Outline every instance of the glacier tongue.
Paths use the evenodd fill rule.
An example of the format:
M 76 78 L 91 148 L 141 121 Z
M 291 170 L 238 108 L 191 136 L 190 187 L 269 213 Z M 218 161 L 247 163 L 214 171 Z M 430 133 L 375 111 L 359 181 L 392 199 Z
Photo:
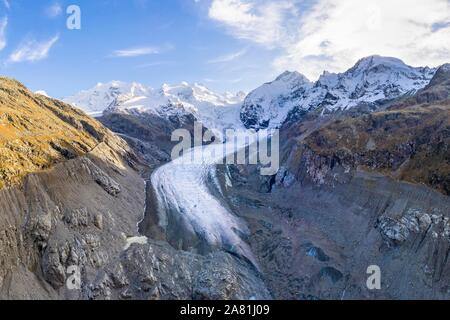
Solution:
M 248 235 L 249 231 L 246 223 L 223 206 L 220 201 L 212 195 L 208 183 L 208 177 L 214 176 L 217 164 L 223 163 L 224 156 L 245 147 L 245 142 L 242 138 L 241 145 L 237 145 L 237 149 L 229 148 L 228 143 L 234 143 L 233 141 L 222 144 L 214 144 L 194 148 L 187 152 L 181 157 L 161 167 L 154 172 L 151 178 L 151 182 L 154 189 L 157 201 L 159 222 L 159 226 L 169 234 L 168 230 L 176 230 L 176 234 L 168 235 L 169 239 L 172 243 L 179 243 L 183 249 L 190 250 L 208 251 L 216 249 L 222 249 L 245 257 L 256 266 L 253 255 L 248 245 L 240 236 Z M 192 157 L 199 153 L 204 155 L 203 161 L 192 163 Z M 241 131 L 245 135 L 249 135 L 249 132 Z

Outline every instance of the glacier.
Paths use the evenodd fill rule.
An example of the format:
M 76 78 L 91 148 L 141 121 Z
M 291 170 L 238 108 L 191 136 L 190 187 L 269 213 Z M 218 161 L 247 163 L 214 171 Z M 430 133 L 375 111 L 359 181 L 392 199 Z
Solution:
M 220 248 L 246 258 L 256 266 L 257 265 L 250 248 L 242 238 L 249 235 L 249 230 L 245 222 L 234 214 L 227 208 L 211 193 L 211 188 L 219 188 L 216 178 L 216 166 L 224 163 L 224 158 L 240 149 L 245 148 L 253 141 L 261 140 L 267 138 L 268 132 L 262 132 L 256 133 L 250 130 L 240 130 L 236 133 L 251 139 L 237 139 L 238 143 L 234 141 L 227 141 L 223 144 L 219 143 L 196 147 L 189 150 L 182 156 L 159 168 L 151 175 L 151 183 L 155 192 L 159 225 L 163 230 L 167 231 L 173 223 L 177 223 L 176 230 L 185 230 L 184 234 L 179 231 L 174 237 L 173 241 L 183 242 L 180 247 L 187 250 L 202 250 L 206 247 L 210 249 Z M 201 244 L 189 243 L 190 239 L 200 239 Z M 204 154 L 200 159 L 198 154 Z M 191 161 L 196 158 L 200 161 Z

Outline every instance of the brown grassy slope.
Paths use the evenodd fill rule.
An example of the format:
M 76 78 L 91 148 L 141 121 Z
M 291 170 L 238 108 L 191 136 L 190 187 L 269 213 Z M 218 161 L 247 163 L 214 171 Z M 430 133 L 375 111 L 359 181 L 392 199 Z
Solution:
M 380 172 L 399 179 L 415 183 L 423 183 L 439 190 L 448 195 L 450 190 L 450 104 L 438 104 L 437 105 L 415 106 L 399 110 L 392 110 L 334 122 L 315 132 L 306 139 L 306 145 L 315 153 L 321 156 L 332 159 L 336 162 L 354 167 L 360 166 L 366 169 Z
M 101 124 L 79 111 L 59 101 L 47 98 L 41 95 L 34 94 L 17 81 L 6 78 L 0 76 L 0 188 L 19 181 L 25 174 L 48 168 L 54 164 L 86 153 L 103 141 L 108 132 Z

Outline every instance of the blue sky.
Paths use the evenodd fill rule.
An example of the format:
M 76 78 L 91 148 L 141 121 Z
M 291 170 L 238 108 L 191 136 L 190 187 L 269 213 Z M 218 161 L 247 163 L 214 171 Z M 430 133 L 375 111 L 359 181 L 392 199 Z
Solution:
M 450 10 L 449 0 L 276 0 L 70 0 L 0 0 L 0 74 L 16 78 L 34 90 L 44 90 L 56 97 L 63 97 L 93 86 L 98 82 L 107 82 L 112 80 L 137 81 L 157 88 L 163 83 L 198 82 L 218 91 L 248 91 L 273 78 L 284 70 L 298 70 L 313 80 L 324 70 L 336 72 L 350 68 L 360 57 L 376 54 L 399 57 L 409 64 L 435 66 L 450 61 Z M 81 30 L 67 30 L 66 25 L 66 7 L 76 3 L 81 9 Z
M 63 97 L 92 86 L 99 82 L 105 82 L 113 80 L 136 81 L 158 88 L 162 83 L 199 82 L 219 91 L 251 90 L 259 82 L 271 80 L 275 74 L 271 69 L 268 73 L 260 68 L 270 58 L 271 50 L 266 50 L 244 40 L 237 39 L 224 32 L 217 23 L 207 18 L 208 7 L 194 1 L 178 0 L 161 1 L 109 0 L 61 1 L 9 0 L 10 9 L 0 8 L 0 17 L 9 16 L 6 33 L 7 45 L 0 53 L 0 59 L 3 63 L 0 73 L 18 79 L 34 90 L 44 90 L 57 97 Z M 8 62 L 9 56 L 20 46 L 28 41 L 46 42 L 58 36 L 57 42 L 50 49 L 47 57 L 36 61 Z M 66 6 L 77 3 L 81 9 L 81 30 L 67 30 L 66 21 L 68 16 L 65 12 Z M 59 4 L 62 10 L 58 15 L 49 14 L 54 4 Z M 136 51 L 136 56 L 116 56 L 117 50 L 128 52 Z M 137 55 L 140 49 L 143 55 Z

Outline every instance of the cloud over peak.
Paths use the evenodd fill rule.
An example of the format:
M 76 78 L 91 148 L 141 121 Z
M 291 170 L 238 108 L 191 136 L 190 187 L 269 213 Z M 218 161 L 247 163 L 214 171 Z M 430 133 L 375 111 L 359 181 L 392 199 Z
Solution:
M 286 37 L 289 37 L 288 30 L 288 26 L 291 19 L 297 16 L 298 13 L 295 4 L 296 1 L 290 0 L 268 1 L 270 0 L 247 1 L 241 0 L 213 0 L 209 9 L 209 17 L 226 26 L 229 32 L 237 38 L 250 40 L 270 47 L 276 45 Z
M 260 0 L 212 0 L 209 12 L 210 18 L 221 23 L 234 37 L 247 40 L 271 48 L 279 48 L 283 53 L 274 58 L 273 65 L 276 70 L 296 69 L 311 78 L 317 78 L 324 69 L 333 72 L 345 70 L 361 57 L 375 54 L 398 57 L 413 65 L 425 65 L 436 66 L 449 61 L 450 53 L 450 2 L 446 0 L 369 0 L 365 1 L 355 0 L 317 0 L 311 1 L 289 0 L 274 1 Z
M 154 47 L 140 47 L 136 48 L 130 48 L 118 50 L 114 51 L 112 55 L 114 57 L 134 57 L 148 55 L 158 54 L 161 52 L 160 48 Z

